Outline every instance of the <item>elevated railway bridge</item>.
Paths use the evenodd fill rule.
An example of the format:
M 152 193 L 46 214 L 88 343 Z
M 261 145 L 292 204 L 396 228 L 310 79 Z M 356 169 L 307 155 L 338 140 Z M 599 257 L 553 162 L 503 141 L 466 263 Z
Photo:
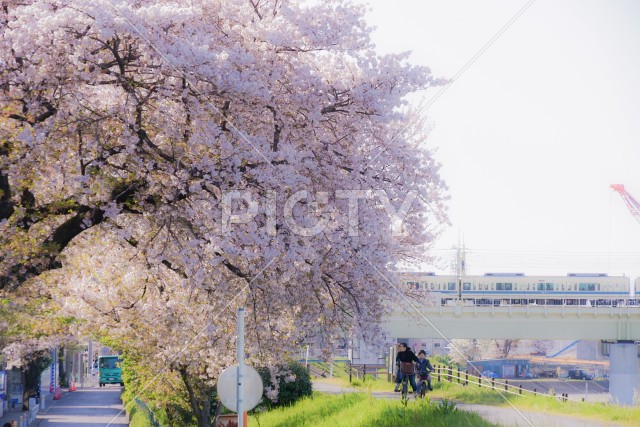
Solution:
M 460 300 L 448 305 L 427 305 L 407 304 L 391 313 L 381 324 L 388 336 L 401 338 L 478 339 L 506 339 L 601 340 L 608 342 L 610 354 L 610 391 L 613 402 L 623 404 L 633 404 L 636 393 L 640 392 L 640 362 L 638 346 L 640 342 L 640 308 L 632 301 L 624 301 L 619 306 L 577 305 L 524 305 L 488 306 L 468 305 Z

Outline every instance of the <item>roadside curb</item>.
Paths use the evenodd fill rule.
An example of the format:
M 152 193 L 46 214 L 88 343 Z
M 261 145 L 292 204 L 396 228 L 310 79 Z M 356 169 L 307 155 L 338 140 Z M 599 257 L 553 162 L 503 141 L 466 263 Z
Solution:
M 52 394 L 46 398 L 46 402 L 51 404 L 46 405 L 46 409 L 38 414 L 33 424 L 30 425 L 30 427 L 38 427 L 43 420 L 40 415 L 46 415 L 50 409 L 56 406 L 58 402 L 64 398 L 68 393 L 68 389 L 60 389 L 61 394 L 60 398 L 54 400 Z

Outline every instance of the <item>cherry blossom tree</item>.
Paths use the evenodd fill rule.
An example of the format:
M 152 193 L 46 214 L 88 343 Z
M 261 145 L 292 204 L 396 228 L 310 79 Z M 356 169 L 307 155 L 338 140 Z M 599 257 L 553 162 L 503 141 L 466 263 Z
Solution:
M 206 395 L 222 367 L 232 363 L 234 334 L 233 308 L 247 306 L 247 342 L 252 353 L 269 361 L 284 357 L 295 344 L 321 335 L 328 343 L 356 328 L 367 337 L 375 336 L 376 323 L 395 294 L 393 268 L 400 262 L 425 259 L 445 216 L 446 187 L 438 175 L 439 166 L 424 144 L 427 134 L 426 118 L 411 110 L 406 95 L 442 84 L 427 68 L 409 65 L 408 54 L 377 55 L 369 37 L 372 29 L 364 22 L 364 8 L 347 1 L 305 2 L 250 0 L 194 0 L 187 3 L 155 0 L 28 0 L 2 2 L 0 34 L 0 287 L 7 297 L 30 281 L 47 287 L 69 313 L 83 320 L 79 325 L 116 337 L 125 349 L 150 359 L 158 369 L 169 367 L 181 375 L 199 425 L 208 425 Z

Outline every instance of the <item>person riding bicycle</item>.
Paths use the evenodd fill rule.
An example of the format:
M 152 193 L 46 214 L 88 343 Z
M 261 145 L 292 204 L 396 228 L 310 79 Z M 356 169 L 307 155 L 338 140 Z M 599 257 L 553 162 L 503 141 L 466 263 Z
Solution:
M 398 366 L 398 372 L 396 380 L 396 384 L 394 390 L 396 392 L 400 391 L 400 385 L 404 376 L 407 376 L 415 395 L 417 392 L 417 387 L 415 381 L 415 371 L 414 362 L 420 361 L 413 351 L 403 342 L 398 345 L 398 352 L 396 358 L 396 362 Z
M 426 357 L 426 352 L 422 349 L 418 354 L 419 361 L 417 362 L 418 367 L 418 371 L 420 380 L 426 380 L 427 382 L 428 388 L 431 392 L 433 389 L 431 383 L 431 379 L 429 375 L 428 376 L 429 372 L 433 371 L 434 369 L 430 362 Z

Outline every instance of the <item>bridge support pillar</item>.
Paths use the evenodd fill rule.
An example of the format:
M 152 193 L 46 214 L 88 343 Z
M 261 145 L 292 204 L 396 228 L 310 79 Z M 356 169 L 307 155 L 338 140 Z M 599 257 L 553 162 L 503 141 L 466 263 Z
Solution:
M 619 342 L 610 344 L 610 382 L 609 387 L 612 403 L 623 405 L 634 405 L 636 398 L 636 394 L 640 392 L 640 358 L 638 358 L 638 347 L 632 342 Z

